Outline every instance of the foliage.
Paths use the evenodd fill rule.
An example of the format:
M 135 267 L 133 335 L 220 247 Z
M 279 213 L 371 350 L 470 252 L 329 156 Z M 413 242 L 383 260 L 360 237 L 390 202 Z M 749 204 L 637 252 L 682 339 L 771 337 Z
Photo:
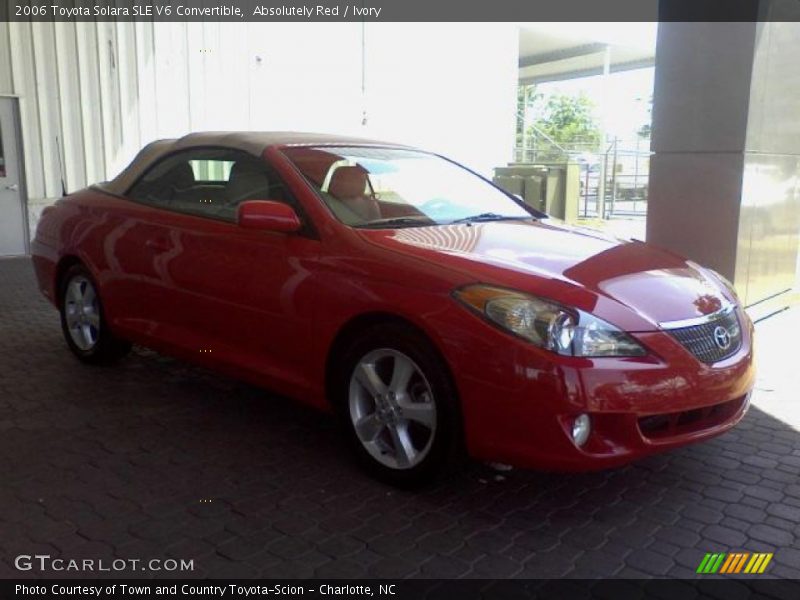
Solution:
M 551 95 L 545 100 L 540 96 L 534 100 L 534 108 L 536 116 L 531 133 L 533 135 L 541 132 L 564 148 L 585 151 L 597 151 L 600 146 L 602 136 L 599 124 L 594 114 L 594 103 L 582 92 L 578 95 L 555 94 Z

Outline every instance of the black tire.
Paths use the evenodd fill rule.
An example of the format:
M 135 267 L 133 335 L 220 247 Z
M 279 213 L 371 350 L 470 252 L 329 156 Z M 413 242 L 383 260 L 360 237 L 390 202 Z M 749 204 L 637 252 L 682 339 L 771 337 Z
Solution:
M 107 326 L 98 287 L 90 272 L 81 264 L 74 264 L 66 270 L 59 282 L 59 303 L 62 332 L 69 348 L 78 359 L 88 364 L 110 364 L 125 356 L 131 349 L 131 344 L 114 336 Z M 69 288 L 73 283 L 86 292 L 87 286 L 91 286 L 94 292 L 94 301 L 89 303 L 92 307 L 85 324 L 92 332 L 91 336 L 85 336 L 81 339 L 80 334 L 71 332 L 69 322 L 70 316 L 76 309 L 76 304 L 69 296 Z M 88 320 L 91 316 L 93 324 L 89 325 Z
M 401 323 L 387 323 L 372 327 L 350 342 L 337 362 L 331 378 L 331 396 L 349 443 L 360 465 L 372 476 L 397 487 L 410 488 L 422 486 L 453 471 L 463 457 L 461 417 L 457 392 L 446 364 L 431 342 L 417 330 Z M 386 350 L 400 353 L 411 360 L 420 373 L 412 375 L 411 385 L 422 380 L 432 394 L 426 396 L 435 406 L 435 428 L 428 439 L 430 443 L 424 456 L 417 465 L 394 467 L 383 464 L 368 451 L 356 432 L 350 404 L 351 379 L 357 366 L 366 356 Z M 410 421 L 406 418 L 406 440 L 410 439 L 408 431 Z

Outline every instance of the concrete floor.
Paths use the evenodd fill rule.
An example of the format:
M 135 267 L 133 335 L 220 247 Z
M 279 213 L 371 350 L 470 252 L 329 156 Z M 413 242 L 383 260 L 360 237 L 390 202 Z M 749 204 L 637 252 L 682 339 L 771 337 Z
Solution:
M 194 571 L 175 574 L 184 577 L 692 577 L 705 552 L 760 551 L 776 553 L 764 577 L 800 578 L 800 370 L 797 366 L 800 311 L 787 312 L 757 325 L 761 373 L 751 412 L 735 430 L 710 442 L 652 458 L 618 470 L 586 475 L 562 475 L 515 471 L 501 475 L 475 464 L 454 478 L 418 493 L 400 492 L 368 479 L 353 465 L 331 419 L 264 392 L 140 348 L 113 368 L 91 368 L 78 363 L 65 348 L 56 313 L 37 292 L 29 259 L 0 259 L 0 577 L 61 576 L 65 573 L 14 570 L 14 557 L 24 553 L 99 560 L 169 558 L 194 559 Z M 114 574 L 130 578 L 170 575 L 137 568 Z
M 642 241 L 646 241 L 646 219 L 643 217 L 617 217 L 610 219 L 579 219 L 577 224 L 596 229 L 623 239 L 636 239 Z

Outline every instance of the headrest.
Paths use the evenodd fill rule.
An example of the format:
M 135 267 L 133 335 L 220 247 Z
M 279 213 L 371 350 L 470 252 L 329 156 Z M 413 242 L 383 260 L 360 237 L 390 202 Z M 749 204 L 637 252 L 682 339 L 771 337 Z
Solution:
M 334 153 L 313 148 L 301 147 L 292 147 L 286 149 L 284 152 L 306 177 L 316 186 L 321 188 L 332 165 L 336 162 L 342 160 L 342 157 Z
M 165 180 L 170 182 L 171 186 L 175 189 L 183 190 L 192 187 L 195 183 L 194 173 L 189 163 L 182 161 L 173 166 L 164 177 Z
M 368 175 L 367 171 L 361 166 L 343 166 L 337 168 L 334 172 L 328 186 L 328 191 L 334 198 L 341 199 L 355 198 L 364 195 L 367 187 Z
M 226 187 L 226 193 L 229 200 L 241 201 L 254 199 L 267 200 L 269 195 L 270 181 L 265 171 L 264 167 L 255 162 L 245 160 L 236 162 L 232 167 Z

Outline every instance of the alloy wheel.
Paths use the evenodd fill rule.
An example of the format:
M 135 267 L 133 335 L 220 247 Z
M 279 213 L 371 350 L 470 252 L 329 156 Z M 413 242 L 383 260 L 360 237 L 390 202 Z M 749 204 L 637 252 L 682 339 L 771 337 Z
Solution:
M 437 422 L 436 406 L 432 389 L 423 372 L 411 358 L 397 350 L 382 348 L 367 353 L 356 365 L 351 375 L 349 387 L 349 416 L 358 439 L 371 456 L 383 465 L 395 469 L 410 469 L 420 464 L 430 451 L 436 434 Z
M 89 279 L 81 275 L 77 275 L 68 282 L 64 298 L 64 311 L 67 329 L 72 340 L 79 349 L 85 351 L 92 350 L 99 340 L 100 328 L 100 315 L 98 298 L 95 288 Z

